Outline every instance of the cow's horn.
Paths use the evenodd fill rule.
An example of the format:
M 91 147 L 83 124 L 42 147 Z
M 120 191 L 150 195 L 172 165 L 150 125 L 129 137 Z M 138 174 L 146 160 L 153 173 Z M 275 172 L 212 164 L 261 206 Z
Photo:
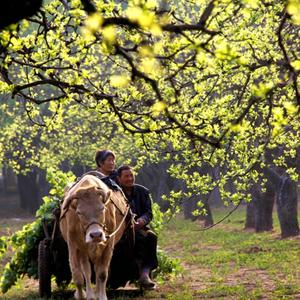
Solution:
M 112 191 L 111 190 L 107 190 L 109 191 L 105 194 L 107 195 L 104 195 L 104 203 L 106 203 L 110 198 L 112 194 Z
M 77 199 L 77 193 L 73 193 L 75 194 L 72 194 L 65 198 L 63 204 L 63 210 L 64 210 L 68 209 L 71 203 L 74 199 Z

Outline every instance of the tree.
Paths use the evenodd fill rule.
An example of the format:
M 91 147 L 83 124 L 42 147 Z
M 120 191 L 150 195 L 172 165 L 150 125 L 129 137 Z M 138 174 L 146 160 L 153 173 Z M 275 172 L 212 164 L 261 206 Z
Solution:
M 299 106 L 300 102 L 299 85 L 299 43 L 297 37 L 299 25 L 299 5 L 296 0 L 282 1 L 161 1 L 94 1 L 93 13 L 87 15 L 80 1 L 74 0 L 69 2 L 55 0 L 44 5 L 36 15 L 22 22 L 17 30 L 1 31 L 0 36 L 2 46 L 1 55 L 2 64 L 1 69 L 2 80 L 0 90 L 4 93 L 9 93 L 24 106 L 29 117 L 37 124 L 48 127 L 63 114 L 73 114 L 77 102 L 81 107 L 81 112 L 91 113 L 96 121 L 107 126 L 113 124 L 135 137 L 137 146 L 146 149 L 153 161 L 162 155 L 174 162 L 169 171 L 172 176 L 186 181 L 188 188 L 187 197 L 194 192 L 205 195 L 210 193 L 217 185 L 224 203 L 238 203 L 243 199 L 250 200 L 249 182 L 258 182 L 260 175 L 255 169 L 256 165 L 265 166 L 264 154 L 266 149 L 285 144 L 286 151 L 276 159 L 278 165 L 284 165 L 284 158 L 294 156 L 299 143 Z M 220 168 L 220 178 L 215 182 L 210 175 L 190 171 L 203 164 Z M 288 172 L 295 181 L 299 175 L 290 167 Z

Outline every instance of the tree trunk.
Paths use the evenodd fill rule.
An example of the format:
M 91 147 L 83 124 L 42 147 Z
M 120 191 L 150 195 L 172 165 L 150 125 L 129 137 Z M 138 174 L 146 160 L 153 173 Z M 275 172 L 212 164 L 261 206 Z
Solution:
M 268 231 L 274 230 L 273 229 L 273 220 L 272 216 L 275 199 L 275 192 L 268 184 L 266 188 L 267 189 L 265 193 L 263 194 L 264 202 L 264 206 L 265 224 L 265 230 Z
M 3 178 L 3 190 L 4 194 L 15 193 L 17 192 L 17 181 L 16 176 L 11 168 L 5 166 L 2 168 Z
M 254 211 L 254 227 L 256 232 L 271 231 L 273 228 L 272 212 L 275 198 L 275 193 L 272 189 L 272 185 L 267 185 L 265 194 L 261 192 L 259 184 L 253 186 L 251 193 L 253 198 L 252 204 L 247 206 L 247 216 L 246 221 L 245 228 L 253 228 L 253 213 Z
M 21 208 L 33 213 L 37 210 L 41 202 L 41 200 L 39 196 L 39 191 L 37 183 L 37 174 L 36 170 L 33 170 L 26 174 L 27 175 L 19 174 L 17 176 L 18 182 L 18 186 L 20 198 L 20 204 Z
M 81 176 L 86 172 L 87 168 L 83 165 L 79 163 L 75 163 L 72 167 L 71 170 L 74 174 L 76 177 L 80 177 Z
M 247 204 L 246 214 L 246 218 L 245 227 L 244 229 L 255 229 L 255 206 L 254 201 L 251 201 L 251 202 Z
M 286 238 L 286 237 L 299 235 L 299 226 L 297 218 L 297 187 L 296 183 L 292 181 L 289 177 L 283 177 L 278 194 L 277 199 L 277 209 L 281 230 L 281 234 L 282 238 Z
M 208 200 L 206 201 L 204 201 L 204 209 L 206 210 L 206 214 L 204 216 L 204 227 L 208 227 L 214 224 L 213 218 L 209 203 L 208 204 Z
M 39 197 L 38 195 L 39 201 L 43 202 L 41 200 L 44 196 L 49 195 L 49 190 L 50 192 L 51 187 L 49 183 L 46 179 L 46 171 L 41 169 L 38 169 L 37 172 L 38 172 L 37 177 L 37 181 L 36 179 L 37 185 L 37 186 L 39 193 Z
M 183 209 L 184 217 L 185 219 L 189 219 L 193 221 L 194 221 L 198 218 L 194 215 L 193 216 L 193 211 L 195 211 L 197 207 L 197 201 L 193 196 L 192 198 L 184 201 L 183 204 Z

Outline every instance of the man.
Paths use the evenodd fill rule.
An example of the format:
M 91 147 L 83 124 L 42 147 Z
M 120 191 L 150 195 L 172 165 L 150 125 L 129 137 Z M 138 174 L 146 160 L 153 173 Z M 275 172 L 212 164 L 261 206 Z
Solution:
M 135 231 L 135 239 L 134 256 L 139 269 L 139 284 L 146 289 L 155 289 L 155 284 L 149 277 L 150 273 L 153 269 L 157 268 L 158 264 L 156 252 L 157 244 L 157 237 L 150 229 L 148 225 L 152 219 L 152 202 L 150 196 L 149 190 L 142 186 L 135 183 L 135 177 L 131 167 L 125 165 L 117 169 L 117 180 L 129 202 L 132 211 L 135 215 L 135 223 L 134 227 Z

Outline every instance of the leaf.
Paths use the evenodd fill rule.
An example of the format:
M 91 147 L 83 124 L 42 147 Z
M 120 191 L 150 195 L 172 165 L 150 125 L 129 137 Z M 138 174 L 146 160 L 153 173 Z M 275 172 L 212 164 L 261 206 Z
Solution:
M 298 60 L 294 60 L 296 61 L 291 62 L 291 66 L 297 71 L 299 71 L 300 69 L 300 59 Z
M 290 15 L 292 15 L 292 19 L 293 21 L 296 25 L 300 25 L 300 0 L 290 0 L 288 1 L 287 10 Z
M 130 83 L 130 78 L 128 76 L 124 75 L 112 75 L 110 78 L 110 84 L 114 87 L 124 88 L 125 87 Z
M 88 31 L 95 32 L 99 30 L 103 22 L 103 18 L 100 13 L 96 12 L 88 16 L 85 22 L 85 26 Z
M 152 111 L 156 113 L 160 113 L 164 111 L 167 107 L 166 103 L 163 101 L 159 101 L 157 102 L 153 105 L 152 106 Z
M 259 83 L 258 86 L 254 86 L 252 90 L 252 93 L 256 96 L 263 99 L 266 98 L 266 97 L 268 93 L 274 86 L 275 85 L 271 82 L 267 83 Z
M 116 38 L 116 30 L 115 26 L 109 26 L 105 27 L 102 31 L 103 38 L 109 43 L 112 44 L 115 42 Z

